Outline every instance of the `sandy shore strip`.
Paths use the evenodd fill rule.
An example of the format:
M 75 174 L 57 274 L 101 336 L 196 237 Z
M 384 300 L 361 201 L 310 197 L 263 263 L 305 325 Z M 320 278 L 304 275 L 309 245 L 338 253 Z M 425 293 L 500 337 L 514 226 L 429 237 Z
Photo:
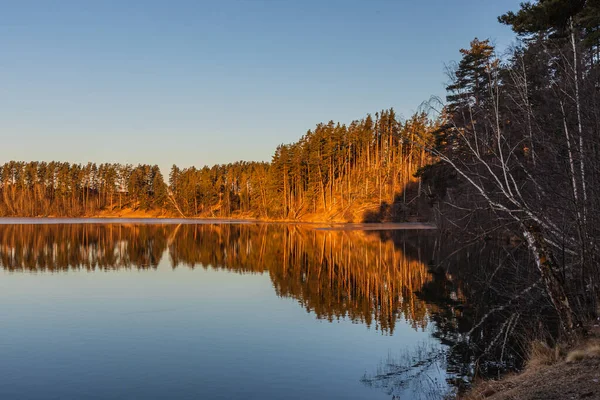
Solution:
M 319 227 L 315 229 L 322 230 L 360 230 L 369 231 L 378 230 L 376 231 L 385 230 L 427 230 L 438 229 L 434 224 L 417 222 L 419 223 L 405 222 L 407 223 L 351 223 L 327 226 L 328 227 Z

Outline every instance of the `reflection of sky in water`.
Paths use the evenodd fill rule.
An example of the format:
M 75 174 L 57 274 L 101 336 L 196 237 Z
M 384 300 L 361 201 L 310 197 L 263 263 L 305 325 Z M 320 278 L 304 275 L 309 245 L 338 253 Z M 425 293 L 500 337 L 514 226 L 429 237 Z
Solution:
M 387 359 L 423 345 L 430 333 L 415 329 L 403 319 L 397 320 L 392 337 L 361 323 L 344 319 L 330 323 L 309 313 L 293 298 L 276 296 L 269 274 L 239 274 L 209 269 L 172 268 L 166 253 L 156 270 L 125 269 L 89 272 L 84 270 L 52 273 L 22 273 L 0 272 L 0 397 L 35 399 L 55 398 L 68 399 L 91 398 L 163 398 L 284 399 L 327 398 L 362 399 L 391 398 L 384 390 L 371 388 L 360 382 L 364 374 L 376 374 Z M 427 379 L 443 377 L 443 373 L 432 367 Z M 405 393 L 401 398 L 414 398 L 418 396 Z

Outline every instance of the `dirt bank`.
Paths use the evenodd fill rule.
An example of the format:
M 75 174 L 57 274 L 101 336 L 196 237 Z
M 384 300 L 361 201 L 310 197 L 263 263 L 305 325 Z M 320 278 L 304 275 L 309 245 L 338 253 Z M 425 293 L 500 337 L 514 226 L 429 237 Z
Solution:
M 476 384 L 471 392 L 459 398 L 466 400 L 511 400 L 515 399 L 536 400 L 600 399 L 600 336 L 596 336 L 585 341 L 571 351 L 562 353 L 554 349 L 547 349 L 548 351 L 538 351 L 533 356 L 528 366 L 522 373 L 508 376 L 498 381 L 487 381 Z

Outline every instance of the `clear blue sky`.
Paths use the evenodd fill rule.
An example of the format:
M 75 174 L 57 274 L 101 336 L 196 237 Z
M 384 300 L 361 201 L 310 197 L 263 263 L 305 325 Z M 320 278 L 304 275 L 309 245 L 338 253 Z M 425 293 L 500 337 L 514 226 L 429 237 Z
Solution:
M 496 17 L 505 11 L 518 9 L 518 0 L 353 1 L 349 0 L 143 1 L 19 1 L 0 1 L 0 163 L 11 159 L 145 163 L 158 164 L 164 169 L 175 163 L 182 167 L 246 160 L 269 160 L 277 144 L 293 142 L 318 122 L 331 120 L 348 122 L 392 105 L 401 116 L 407 117 L 432 95 L 444 95 L 445 64 L 460 58 L 458 50 L 475 37 L 492 39 L 502 49 L 515 39 L 509 28 L 496 23 Z

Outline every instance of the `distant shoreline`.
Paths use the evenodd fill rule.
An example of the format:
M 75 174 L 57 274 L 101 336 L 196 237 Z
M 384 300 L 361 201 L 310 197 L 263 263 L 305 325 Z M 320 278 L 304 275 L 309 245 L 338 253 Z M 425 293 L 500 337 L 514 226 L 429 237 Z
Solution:
M 132 223 L 139 224 L 150 224 L 154 223 L 161 224 L 272 224 L 311 225 L 320 230 L 336 231 L 359 230 L 432 230 L 437 228 L 434 224 L 423 222 L 378 222 L 368 223 L 301 221 L 283 220 L 268 220 L 244 218 L 185 218 L 163 217 L 117 217 L 98 216 L 94 217 L 0 217 L 0 224 L 4 225 L 11 224 L 18 224 L 22 225 L 35 224 L 103 224 L 109 223 L 124 224 Z

